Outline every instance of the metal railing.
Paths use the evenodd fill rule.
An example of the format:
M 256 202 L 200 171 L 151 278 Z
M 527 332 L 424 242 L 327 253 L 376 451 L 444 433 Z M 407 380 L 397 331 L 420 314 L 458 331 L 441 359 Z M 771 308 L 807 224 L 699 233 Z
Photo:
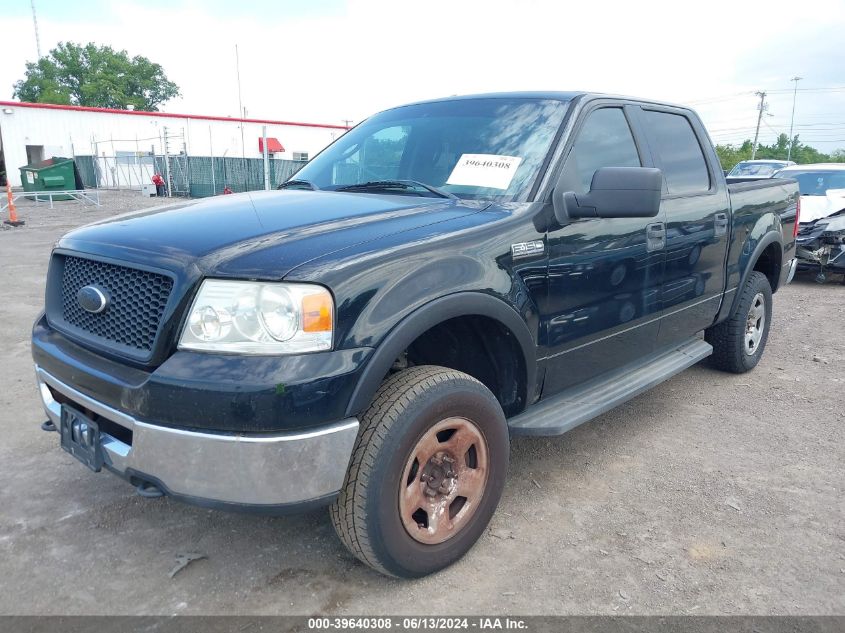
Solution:
M 22 198 L 33 200 L 38 204 L 42 202 L 49 202 L 50 208 L 54 209 L 54 197 L 61 197 L 60 199 L 65 200 L 69 198 L 77 201 L 81 203 L 85 206 L 89 204 L 101 207 L 98 190 L 53 190 L 51 191 L 32 192 L 24 191 L 17 191 L 12 193 L 12 201 L 14 202 Z M 5 211 L 8 207 L 8 199 L 4 196 L 0 205 L 0 212 Z

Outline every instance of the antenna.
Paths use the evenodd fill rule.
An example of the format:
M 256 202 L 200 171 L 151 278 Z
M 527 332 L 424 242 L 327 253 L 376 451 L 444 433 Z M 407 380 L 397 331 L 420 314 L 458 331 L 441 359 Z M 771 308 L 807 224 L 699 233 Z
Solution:
M 245 112 L 242 105 L 241 92 L 241 86 L 239 62 L 239 56 L 238 45 L 235 44 L 236 63 L 236 67 L 238 90 L 239 112 L 241 134 L 242 148 L 242 158 L 245 158 L 244 124 Z
M 41 52 L 40 43 L 40 39 L 35 6 L 35 0 L 31 0 L 31 4 L 33 20 L 36 43 L 36 46 L 38 58 L 40 60 L 42 56 Z

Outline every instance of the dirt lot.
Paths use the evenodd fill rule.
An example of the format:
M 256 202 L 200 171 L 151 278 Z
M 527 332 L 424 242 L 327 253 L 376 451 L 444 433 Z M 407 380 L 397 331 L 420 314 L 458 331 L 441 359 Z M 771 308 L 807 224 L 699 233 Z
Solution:
M 58 202 L 56 210 L 22 205 L 19 211 L 27 226 L 0 231 L 0 262 L 5 296 L 0 308 L 3 389 L 0 393 L 0 614 L 440 614 L 501 613 L 524 614 L 845 614 L 845 443 L 841 440 L 845 414 L 845 288 L 836 278 L 824 286 L 800 279 L 776 295 L 774 324 L 764 359 L 753 373 L 734 377 L 698 365 L 646 394 L 561 438 L 515 440 L 506 492 L 488 533 L 460 563 L 434 577 L 412 582 L 385 579 L 354 561 L 336 540 L 325 511 L 285 519 L 235 515 L 136 497 L 131 486 L 108 474 L 93 474 L 59 449 L 57 435 L 39 431 L 43 416 L 34 386 L 28 339 L 30 326 L 42 306 L 44 277 L 51 245 L 60 235 L 77 225 L 156 201 L 143 201 L 135 194 L 106 194 L 102 209 Z M 170 580 L 176 554 L 195 551 L 204 555 Z

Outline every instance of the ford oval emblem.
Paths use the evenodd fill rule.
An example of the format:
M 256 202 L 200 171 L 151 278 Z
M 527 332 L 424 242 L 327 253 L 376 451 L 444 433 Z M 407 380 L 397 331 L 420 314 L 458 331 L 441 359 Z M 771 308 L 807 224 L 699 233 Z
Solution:
M 80 289 L 77 295 L 77 300 L 81 308 L 90 313 L 98 314 L 104 311 L 108 305 L 109 301 L 106 291 L 99 287 L 91 284 Z

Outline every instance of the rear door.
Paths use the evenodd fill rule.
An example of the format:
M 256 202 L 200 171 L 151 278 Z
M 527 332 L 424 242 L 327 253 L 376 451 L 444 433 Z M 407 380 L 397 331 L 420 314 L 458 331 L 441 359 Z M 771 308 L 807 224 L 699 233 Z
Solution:
M 550 395 L 638 359 L 652 351 L 656 343 L 663 256 L 663 225 L 659 216 L 652 218 L 576 218 L 563 227 L 555 226 L 548 231 L 548 297 L 539 307 L 545 335 L 545 378 L 543 395 Z M 629 118 L 627 106 L 610 102 L 597 104 L 585 113 L 573 134 L 573 143 L 565 159 L 560 184 L 565 190 L 584 194 L 589 190 L 594 172 L 600 167 L 651 166 L 651 159 Z
M 644 106 L 637 112 L 656 166 L 662 170 L 664 178 L 664 193 L 660 209 L 666 221 L 665 263 L 660 295 L 661 320 L 657 347 L 664 347 L 685 339 L 712 324 L 719 308 L 724 286 L 724 272 L 730 222 L 730 202 L 723 178 L 717 178 L 714 169 L 717 164 L 709 141 L 699 121 L 689 111 L 677 108 Z

